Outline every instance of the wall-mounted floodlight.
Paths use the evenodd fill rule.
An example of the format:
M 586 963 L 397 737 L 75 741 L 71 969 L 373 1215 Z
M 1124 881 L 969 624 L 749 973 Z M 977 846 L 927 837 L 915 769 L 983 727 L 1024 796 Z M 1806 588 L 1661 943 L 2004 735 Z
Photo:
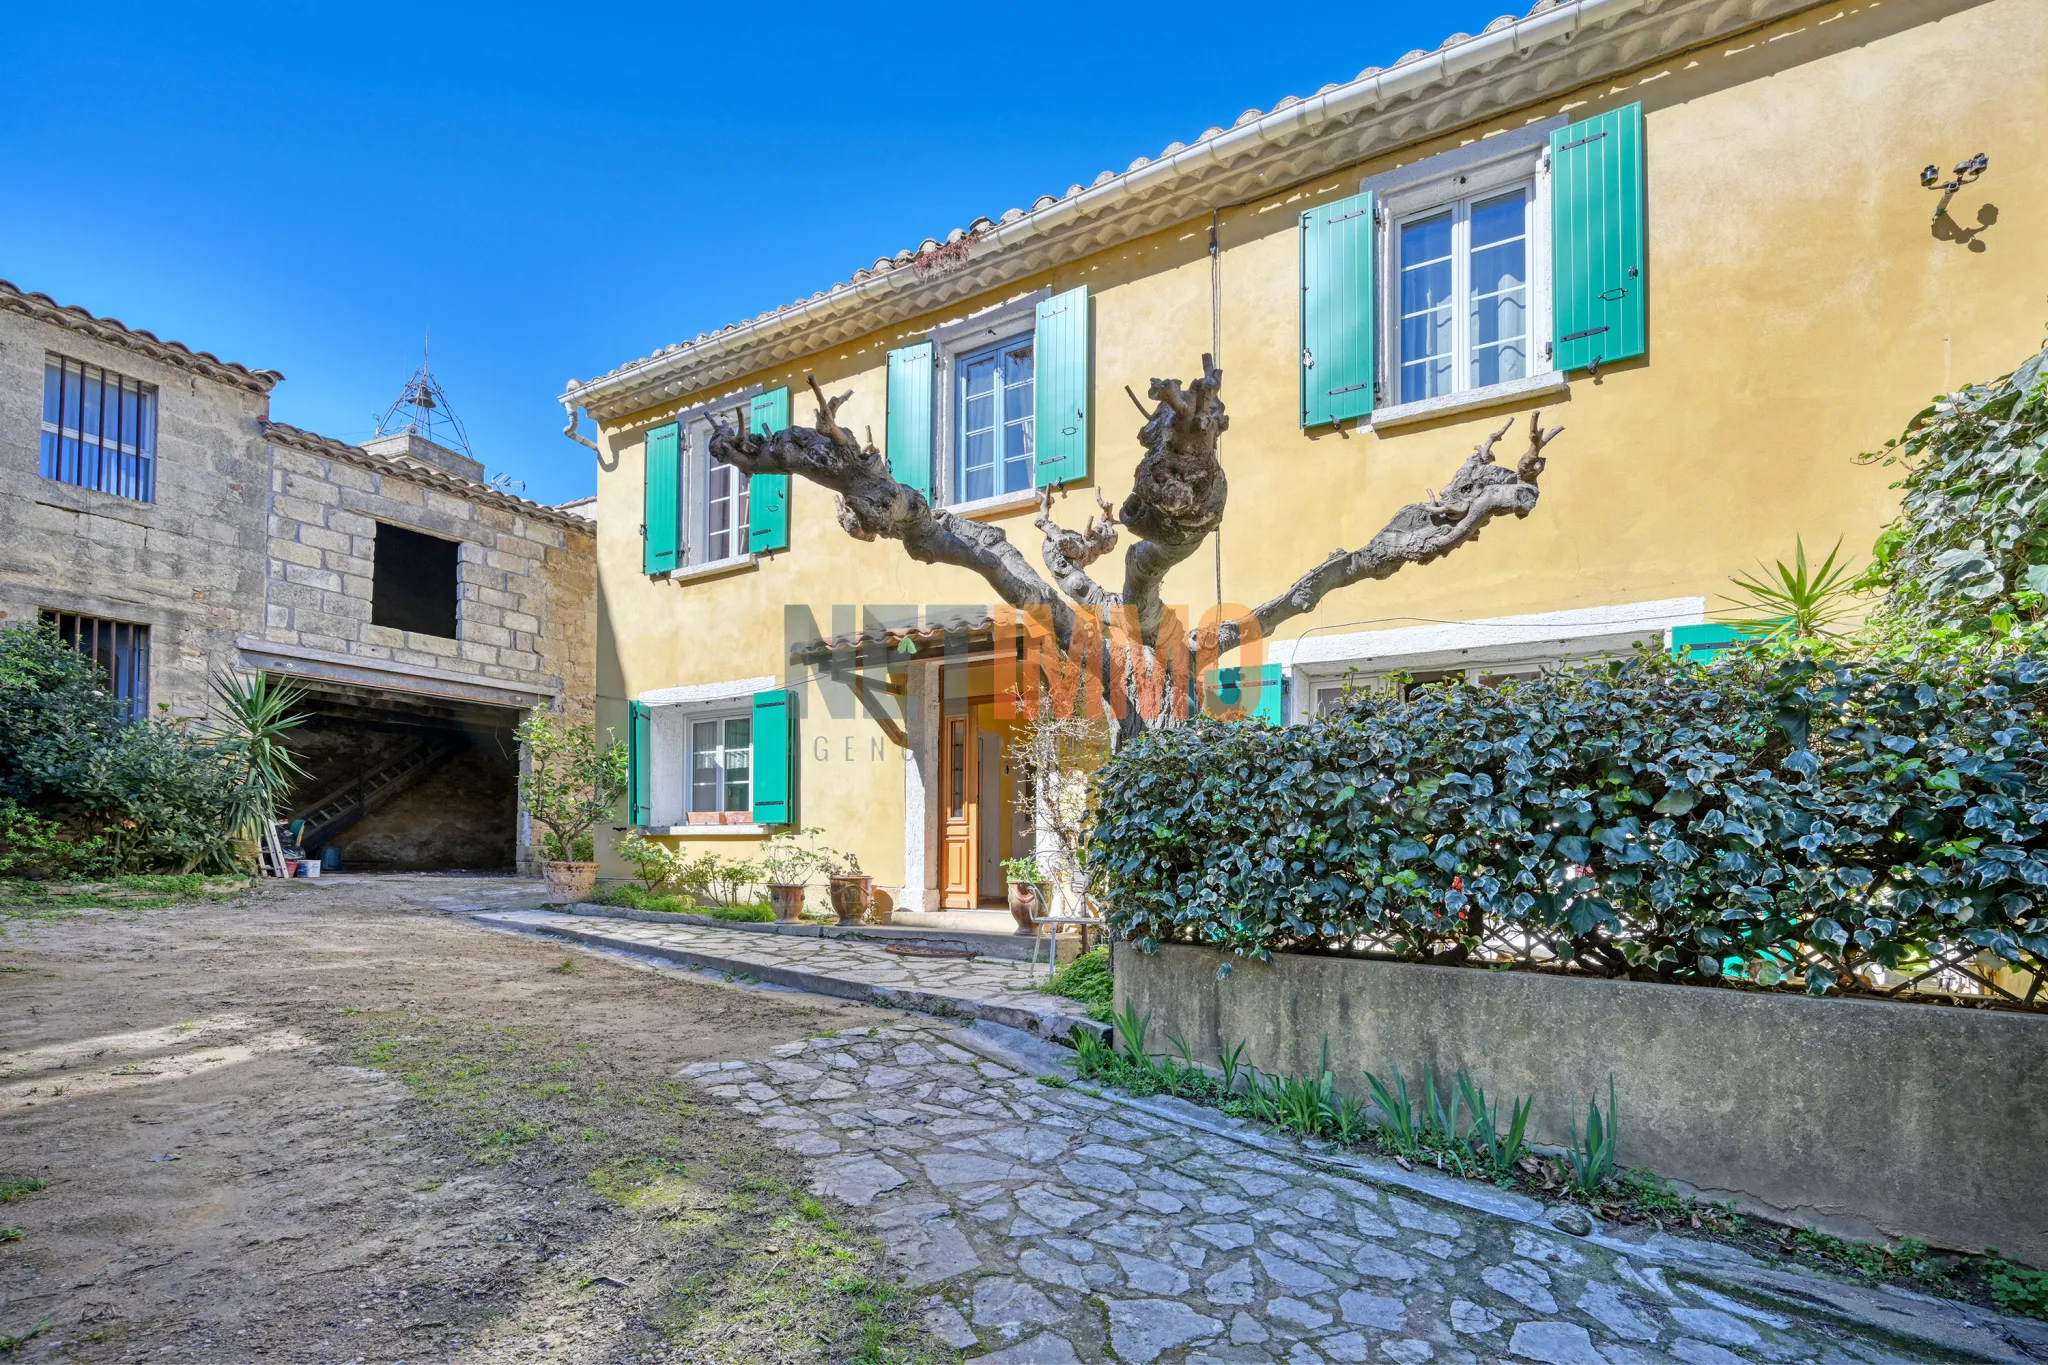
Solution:
M 1954 179 L 1942 182 L 1938 167 L 1930 164 L 1919 173 L 1923 188 L 1943 190 L 1943 196 L 1932 215 L 1937 221 L 1944 215 L 1955 193 L 1981 176 L 1988 166 L 1988 156 L 1981 152 L 1954 167 Z

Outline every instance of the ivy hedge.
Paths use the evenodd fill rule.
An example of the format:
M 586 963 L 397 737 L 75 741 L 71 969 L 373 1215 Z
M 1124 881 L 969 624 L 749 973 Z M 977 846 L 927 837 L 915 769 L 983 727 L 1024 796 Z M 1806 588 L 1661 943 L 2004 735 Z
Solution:
M 1431 963 L 1554 962 L 1600 975 L 1696 984 L 1802 984 L 1813 994 L 1870 984 L 1872 967 L 1912 975 L 1949 961 L 2036 1005 L 2048 961 L 2048 743 L 2048 647 L 2011 638 L 2002 643 L 1954 641 L 1878 656 L 1756 646 L 1704 662 L 1653 654 L 1485 689 L 1460 682 L 1414 687 L 1406 700 L 1356 693 L 1333 716 L 1290 728 L 1205 721 L 1134 738 L 1102 769 L 1086 858 L 1105 890 L 1112 928 L 1141 948 L 1188 942 L 1264 959 L 1277 950 L 1371 950 Z

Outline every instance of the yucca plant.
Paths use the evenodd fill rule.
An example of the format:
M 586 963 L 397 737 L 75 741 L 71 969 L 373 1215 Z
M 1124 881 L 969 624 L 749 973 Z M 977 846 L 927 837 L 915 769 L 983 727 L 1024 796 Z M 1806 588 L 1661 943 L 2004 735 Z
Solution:
M 309 775 L 285 742 L 288 732 L 305 724 L 307 717 L 300 709 L 307 695 L 300 686 L 262 673 L 244 674 L 222 669 L 211 678 L 215 714 L 213 727 L 221 750 L 243 769 L 231 816 L 230 833 L 246 839 L 267 840 L 279 810 L 295 784 Z
M 1756 638 L 1818 639 L 1841 635 L 1835 627 L 1853 610 L 1857 580 L 1847 562 L 1838 563 L 1841 539 L 1818 565 L 1810 567 L 1802 538 L 1795 541 L 1795 559 L 1791 566 L 1780 560 L 1757 575 L 1744 573 L 1731 576 L 1731 581 L 1744 592 L 1742 597 L 1723 597 L 1730 605 L 1726 612 L 1740 614 L 1726 623 Z

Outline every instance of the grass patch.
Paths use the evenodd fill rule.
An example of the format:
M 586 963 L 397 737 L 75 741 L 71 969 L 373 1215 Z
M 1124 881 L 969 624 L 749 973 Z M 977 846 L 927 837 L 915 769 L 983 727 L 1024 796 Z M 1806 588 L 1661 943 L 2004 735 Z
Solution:
M 1052 976 L 1040 989 L 1044 993 L 1072 999 L 1085 1004 L 1090 1019 L 1105 1023 L 1111 1021 L 1113 1006 L 1113 979 L 1111 974 L 1108 946 L 1101 946 L 1084 953 Z
M 255 882 L 241 876 L 212 876 L 196 873 L 177 875 L 133 875 L 102 882 L 63 883 L 21 879 L 0 879 L 0 918 L 60 918 L 71 911 L 91 908 L 137 910 L 165 909 L 189 904 L 225 901 L 250 892 Z
M 0 1177 L 0 1203 L 17 1203 L 34 1193 L 46 1188 L 47 1181 L 33 1175 Z
M 20 1333 L 11 1335 L 0 1334 L 0 1353 L 11 1353 L 49 1329 L 53 1324 L 53 1319 L 47 1318 Z
M 682 1083 L 635 1074 L 613 1059 L 618 1055 L 532 1025 L 490 1026 L 404 1012 L 336 1012 L 323 1028 L 353 1062 L 398 1076 L 413 1097 L 417 1116 L 457 1161 L 502 1169 L 520 1183 L 561 1188 L 551 1245 L 595 1232 L 605 1208 L 627 1216 L 650 1258 L 675 1276 L 667 1301 L 644 1325 L 683 1357 L 723 1365 L 830 1360 L 880 1365 L 945 1365 L 956 1357 L 931 1341 L 913 1306 L 888 1283 L 879 1244 L 841 1223 L 824 1203 L 787 1182 L 783 1155 L 733 1128 L 721 1109 L 700 1110 Z M 575 1185 L 590 1192 L 581 1199 L 567 1197 Z

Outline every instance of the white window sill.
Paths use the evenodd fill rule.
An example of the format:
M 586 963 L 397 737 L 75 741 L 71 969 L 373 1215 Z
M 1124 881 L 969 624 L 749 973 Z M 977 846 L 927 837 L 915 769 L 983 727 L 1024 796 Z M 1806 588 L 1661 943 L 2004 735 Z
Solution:
M 1423 400 L 1376 409 L 1365 421 L 1376 431 L 1554 394 L 1568 394 L 1567 375 L 1559 370 L 1520 379 Z
M 667 826 L 639 826 L 637 831 L 645 835 L 666 836 L 727 838 L 744 837 L 763 837 L 772 833 L 774 827 L 755 824 L 733 825 L 680 824 Z
M 1009 493 L 962 503 L 954 504 L 944 509 L 956 515 L 977 520 L 996 517 L 1036 508 L 1039 503 L 1039 490 L 1031 490 Z
M 674 583 L 684 583 L 721 576 L 732 573 L 755 570 L 758 566 L 758 555 L 744 554 L 702 564 L 693 565 L 669 571 L 668 580 Z

